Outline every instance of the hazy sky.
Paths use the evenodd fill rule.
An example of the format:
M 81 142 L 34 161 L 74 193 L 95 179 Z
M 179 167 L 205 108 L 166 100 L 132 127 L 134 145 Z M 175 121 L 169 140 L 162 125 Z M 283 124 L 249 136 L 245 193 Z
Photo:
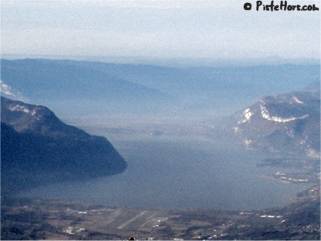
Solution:
M 2 54 L 43 55 L 62 55 L 69 56 L 73 55 L 106 56 L 176 57 L 182 57 L 236 58 L 277 57 L 290 58 L 320 58 L 320 12 L 247 12 L 243 10 L 243 5 L 247 0 L 175 1 L 171 0 L 155 1 L 150 0 L 132 1 L 95 1 L 71 0 L 61 1 L 25 0 L 21 1 L 1 0 L 1 8 L 2 32 Z M 295 0 L 288 3 L 315 3 L 320 6 L 320 0 Z

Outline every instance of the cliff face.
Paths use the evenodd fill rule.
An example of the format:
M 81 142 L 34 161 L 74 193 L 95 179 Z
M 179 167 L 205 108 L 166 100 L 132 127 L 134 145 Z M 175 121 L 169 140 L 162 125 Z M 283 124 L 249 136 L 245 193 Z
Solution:
M 64 123 L 52 112 L 46 107 L 27 104 L 23 102 L 11 100 L 1 97 L 1 126 L 2 190 L 6 192 L 15 191 L 20 189 L 59 181 L 84 179 L 88 178 L 114 174 L 122 172 L 128 165 L 107 139 L 103 137 L 93 136 L 77 128 Z

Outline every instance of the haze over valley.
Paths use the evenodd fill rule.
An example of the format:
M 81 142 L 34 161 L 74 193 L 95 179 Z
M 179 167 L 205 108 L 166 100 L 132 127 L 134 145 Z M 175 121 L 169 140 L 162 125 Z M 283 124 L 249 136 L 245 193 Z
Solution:
M 114 1 L 19 1 L 1 1 L 1 75 L 0 80 L 1 102 L 1 239 L 12 240 L 114 240 L 175 240 L 179 239 L 200 240 L 320 240 L 320 17 L 317 11 L 264 11 L 246 10 L 249 4 L 238 1 L 170 1 L 128 0 Z M 319 1 L 311 0 L 311 4 L 319 5 Z
M 196 68 L 182 68 L 60 60 L 27 59 L 22 60 L 3 60 L 2 71 L 2 112 L 2 164 L 6 175 L 2 175 L 4 194 L 9 196 L 60 200 L 122 208 L 161 209 L 182 209 L 191 208 L 231 210 L 265 209 L 287 205 L 295 199 L 297 194 L 319 180 L 319 131 L 320 102 L 317 65 L 298 65 Z M 36 105 L 40 103 L 52 107 L 67 123 L 81 127 L 90 133 L 108 138 L 114 148 L 101 137 L 93 137 L 81 130 L 63 123 L 49 109 Z M 21 99 L 16 102 L 7 98 Z M 105 155 L 101 148 L 107 148 Z

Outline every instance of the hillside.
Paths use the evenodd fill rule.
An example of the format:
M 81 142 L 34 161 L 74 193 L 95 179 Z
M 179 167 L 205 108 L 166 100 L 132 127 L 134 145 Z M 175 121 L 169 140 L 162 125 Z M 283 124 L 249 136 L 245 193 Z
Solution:
M 2 168 L 2 190 L 7 192 L 14 191 L 33 186 L 59 181 L 85 179 L 93 177 L 115 174 L 121 172 L 125 169 L 127 164 L 124 160 L 108 140 L 103 137 L 93 136 L 77 128 L 64 123 L 52 112 L 47 108 L 42 106 L 26 104 L 20 101 L 16 101 L 1 97 L 1 146 Z

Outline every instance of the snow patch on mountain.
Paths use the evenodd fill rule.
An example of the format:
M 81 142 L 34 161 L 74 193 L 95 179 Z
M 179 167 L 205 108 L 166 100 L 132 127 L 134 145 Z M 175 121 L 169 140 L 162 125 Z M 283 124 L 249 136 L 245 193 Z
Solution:
M 16 104 L 18 105 L 10 106 L 9 109 L 11 111 L 19 112 L 30 113 L 30 110 L 24 106 L 22 105 Z
M 0 92 L 1 94 L 10 98 L 18 99 L 22 100 L 24 99 L 21 93 L 20 92 L 15 90 L 10 86 L 4 82 L 5 81 L 0 80 Z
M 304 102 L 300 100 L 297 96 L 293 96 L 292 99 L 295 103 L 300 104 L 304 104 Z
M 0 80 L 0 92 L 3 93 L 3 94 L 8 96 L 15 97 L 15 94 L 13 92 L 11 87 L 3 82 L 4 81 Z
M 277 116 L 275 116 L 271 115 L 267 108 L 264 104 L 260 104 L 261 115 L 263 119 L 264 119 L 275 122 L 280 123 L 286 123 L 301 119 L 305 119 L 309 117 L 309 114 L 307 114 L 297 117 L 292 117 L 284 118 Z
M 253 111 L 252 113 L 250 108 L 248 108 L 244 110 L 243 113 L 243 119 L 238 122 L 238 124 L 242 124 L 246 123 L 250 121 L 252 116 L 253 116 Z
M 34 119 L 40 120 L 40 117 L 38 113 L 37 108 L 29 108 L 28 106 L 20 104 L 14 104 L 16 105 L 11 105 L 8 107 L 8 111 L 9 110 L 13 112 L 22 112 L 24 113 L 32 116 L 36 118 Z
M 245 140 L 244 138 L 244 143 L 247 148 L 248 148 L 253 144 L 253 140 L 248 138 L 246 138 Z

